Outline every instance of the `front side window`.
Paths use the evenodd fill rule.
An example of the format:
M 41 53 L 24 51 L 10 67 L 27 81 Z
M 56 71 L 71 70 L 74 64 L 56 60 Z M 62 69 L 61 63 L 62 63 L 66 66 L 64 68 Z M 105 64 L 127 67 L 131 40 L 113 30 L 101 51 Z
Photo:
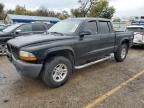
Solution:
M 17 28 L 16 30 L 18 30 L 22 32 L 28 32 L 32 31 L 32 25 L 30 24 L 25 24 L 27 25 L 23 25 Z
M 88 22 L 87 22 L 84 28 L 84 31 L 87 31 L 91 33 L 91 35 L 93 35 L 97 34 L 97 28 L 96 21 L 90 21 Z
M 76 21 L 68 20 L 64 20 L 66 21 L 62 21 L 56 24 L 49 29 L 48 32 L 56 32 L 66 34 L 70 34 L 74 33 L 77 29 L 81 22 L 82 21 Z

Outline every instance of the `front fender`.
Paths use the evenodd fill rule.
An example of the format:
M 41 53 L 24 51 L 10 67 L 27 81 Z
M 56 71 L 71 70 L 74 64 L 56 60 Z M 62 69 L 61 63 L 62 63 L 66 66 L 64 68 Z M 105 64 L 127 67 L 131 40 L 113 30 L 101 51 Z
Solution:
M 70 51 L 73 55 L 75 59 L 75 54 L 73 48 L 69 46 L 59 46 L 61 47 L 57 47 L 51 48 L 45 51 L 44 58 L 46 58 L 49 54 L 60 51 Z

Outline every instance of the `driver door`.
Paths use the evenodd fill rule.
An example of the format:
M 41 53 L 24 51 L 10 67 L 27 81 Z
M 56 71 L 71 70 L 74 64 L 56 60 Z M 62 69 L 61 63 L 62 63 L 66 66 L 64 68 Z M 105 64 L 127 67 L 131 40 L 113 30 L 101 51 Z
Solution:
M 97 23 L 96 20 L 92 20 L 92 21 L 85 22 L 85 23 L 82 30 L 80 31 L 85 31 L 90 33 L 89 35 L 85 35 L 81 40 L 80 38 L 78 45 L 77 44 L 78 51 L 77 53 L 79 61 L 82 62 L 79 64 L 86 62 L 88 60 L 89 60 L 93 59 L 97 57 L 97 51 L 99 48 L 100 41 L 100 37 L 98 33 Z

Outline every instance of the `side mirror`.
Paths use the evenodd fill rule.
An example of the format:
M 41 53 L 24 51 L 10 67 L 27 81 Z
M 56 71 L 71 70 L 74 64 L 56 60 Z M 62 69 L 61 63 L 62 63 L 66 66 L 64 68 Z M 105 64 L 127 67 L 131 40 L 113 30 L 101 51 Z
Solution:
M 87 31 L 83 31 L 79 33 L 80 37 L 84 37 L 86 35 L 91 35 L 91 32 Z

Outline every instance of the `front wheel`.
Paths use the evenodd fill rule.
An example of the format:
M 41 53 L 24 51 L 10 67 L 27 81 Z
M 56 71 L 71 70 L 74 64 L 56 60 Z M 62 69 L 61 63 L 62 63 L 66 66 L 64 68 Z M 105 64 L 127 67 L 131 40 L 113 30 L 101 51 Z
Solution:
M 118 50 L 119 51 L 115 52 L 114 57 L 115 55 L 115 59 L 117 62 L 121 62 L 125 60 L 127 56 L 128 52 L 128 45 L 126 44 L 122 44 Z
M 61 57 L 54 57 L 50 60 L 46 62 L 42 75 L 42 79 L 44 83 L 50 87 L 55 88 L 60 86 L 64 84 L 68 79 L 72 71 L 72 63 L 67 58 L 63 57 L 59 56 Z

